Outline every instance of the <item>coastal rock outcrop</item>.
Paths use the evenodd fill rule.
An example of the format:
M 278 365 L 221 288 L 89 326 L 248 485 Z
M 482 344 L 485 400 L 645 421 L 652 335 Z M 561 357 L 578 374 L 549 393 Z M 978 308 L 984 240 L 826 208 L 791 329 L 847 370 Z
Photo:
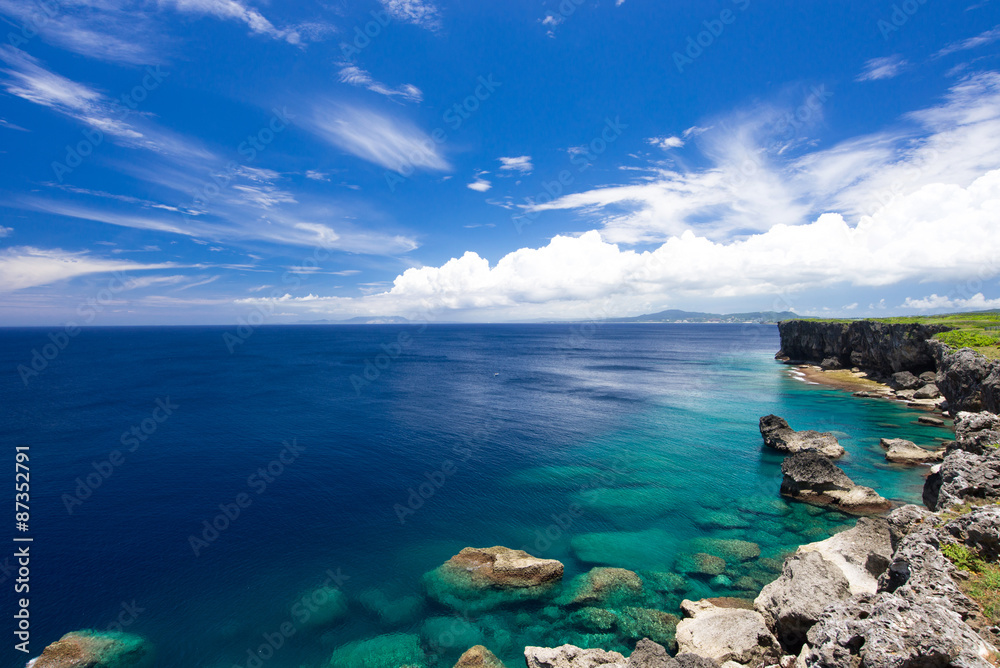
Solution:
M 483 645 L 477 645 L 464 652 L 453 668 L 506 668 L 502 661 Z
M 875 593 L 877 589 L 877 580 L 888 568 L 894 551 L 892 541 L 891 525 L 886 519 L 880 518 L 863 517 L 859 519 L 853 528 L 840 532 L 825 540 L 801 546 L 795 554 L 801 555 L 812 552 L 818 553 L 825 559 L 839 568 L 847 580 L 852 595 Z
M 935 368 L 935 357 L 927 341 L 937 333 L 950 330 L 948 326 L 911 323 L 891 324 L 868 320 L 845 323 L 798 320 L 791 320 L 778 323 L 781 340 L 781 350 L 778 355 L 792 360 L 819 363 L 828 358 L 836 358 L 843 367 L 856 367 L 877 372 L 886 377 L 901 371 L 909 371 L 915 375 Z
M 931 469 L 931 473 L 926 479 L 923 490 L 923 501 L 928 508 L 935 511 L 943 510 L 953 505 L 974 501 L 980 502 L 1000 499 L 1000 448 L 989 448 L 985 454 L 979 455 L 959 449 L 954 449 L 947 454 L 942 462 Z
M 762 615 L 757 611 L 734 607 L 720 607 L 707 600 L 694 602 L 685 599 L 680 606 L 687 616 L 677 625 L 677 640 L 679 652 L 710 658 L 721 664 L 731 661 L 749 666 L 768 665 L 775 662 L 782 654 L 779 643 L 769 630 Z
M 954 350 L 941 342 L 935 341 L 930 344 L 937 363 L 937 385 L 947 400 L 951 411 L 980 411 L 985 410 L 995 413 L 1000 412 L 1000 407 L 997 403 L 998 382 L 1000 382 L 1000 365 L 969 348 Z
M 828 432 L 820 432 L 812 430 L 796 431 L 790 427 L 787 421 L 780 417 L 772 414 L 760 418 L 759 425 L 760 432 L 767 446 L 779 451 L 792 454 L 809 450 L 815 450 L 830 458 L 839 458 L 846 453 L 834 435 Z
M 809 503 L 820 505 L 830 505 L 849 513 L 860 514 L 884 511 L 891 507 L 891 503 L 869 487 L 857 485 L 838 467 L 823 455 L 816 451 L 804 451 L 790 456 L 782 462 L 781 469 L 784 475 L 781 487 L 781 494 Z
M 584 605 L 605 604 L 623 599 L 631 598 L 643 592 L 643 581 L 635 572 L 621 568 L 597 567 L 585 573 L 574 578 L 565 593 L 561 595 L 558 602 L 563 605 L 579 604 Z
M 823 611 L 830 603 L 849 599 L 851 595 L 850 584 L 841 569 L 817 552 L 807 552 L 786 558 L 781 576 L 763 589 L 755 601 L 755 608 L 765 619 L 769 628 L 774 630 L 784 647 L 794 652 L 798 651 L 805 641 L 807 633 L 820 617 Z
M 45 647 L 40 656 L 28 662 L 28 668 L 135 668 L 152 665 L 153 661 L 152 651 L 142 637 L 132 634 L 109 631 L 82 630 L 65 634 L 61 639 Z
M 527 646 L 524 651 L 527 668 L 596 668 L 603 665 L 609 668 L 622 668 L 625 664 L 625 657 L 617 652 L 610 652 L 600 649 L 584 649 L 568 644 L 553 648 Z
M 954 422 L 956 437 L 956 447 L 971 453 L 980 455 L 985 454 L 1000 443 L 1000 416 L 986 411 L 977 413 L 967 412 L 959 412 L 956 416 Z
M 921 447 L 910 441 L 903 439 L 890 439 L 882 438 L 879 443 L 886 451 L 885 457 L 888 462 L 910 464 L 918 464 L 943 461 L 944 450 L 929 450 Z

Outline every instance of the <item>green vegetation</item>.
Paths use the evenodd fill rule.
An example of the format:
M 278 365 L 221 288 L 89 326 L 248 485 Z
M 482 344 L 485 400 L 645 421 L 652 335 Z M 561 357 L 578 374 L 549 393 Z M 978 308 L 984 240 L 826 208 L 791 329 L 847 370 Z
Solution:
M 1000 565 L 987 562 L 976 552 L 960 544 L 945 544 L 941 546 L 942 553 L 959 569 L 966 571 L 970 574 L 969 578 L 959 583 L 962 590 L 979 605 L 991 624 L 1000 624 Z

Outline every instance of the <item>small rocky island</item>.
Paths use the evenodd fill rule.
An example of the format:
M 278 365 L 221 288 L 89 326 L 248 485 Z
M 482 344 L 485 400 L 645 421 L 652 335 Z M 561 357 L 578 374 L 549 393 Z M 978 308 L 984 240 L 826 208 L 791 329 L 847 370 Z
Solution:
M 564 564 L 505 547 L 466 548 L 424 576 L 424 587 L 432 601 L 466 615 L 495 607 L 549 602 L 536 619 L 524 612 L 524 624 L 569 622 L 590 629 L 595 644 L 614 633 L 635 643 L 629 655 L 596 647 L 524 647 L 527 668 L 989 668 L 1000 667 L 1000 416 L 1000 365 L 969 349 L 955 350 L 930 338 L 941 328 L 917 324 L 851 323 L 792 321 L 780 323 L 781 351 L 777 357 L 791 363 L 817 363 L 826 369 L 855 368 L 892 387 L 892 399 L 929 401 L 954 421 L 955 440 L 938 448 L 925 448 L 904 439 L 882 438 L 887 461 L 900 466 L 928 466 L 922 506 L 895 506 L 873 489 L 855 484 L 835 462 L 846 454 L 833 433 L 796 430 L 776 414 L 759 418 L 763 447 L 785 454 L 779 495 L 805 504 L 830 507 L 857 517 L 853 525 L 826 539 L 802 545 L 783 560 L 761 558 L 760 546 L 746 541 L 704 536 L 676 569 L 709 578 L 726 578 L 727 564 L 761 562 L 760 569 L 772 568 L 765 580 L 757 569 L 740 578 L 749 597 L 682 601 L 683 619 L 655 608 L 655 592 L 675 588 L 678 574 L 641 574 L 621 568 L 598 567 L 564 582 Z M 136 635 L 79 631 L 65 635 L 27 665 L 36 668 L 121 668 L 150 665 L 153 651 Z M 329 666 L 381 666 L 424 668 L 433 662 L 418 634 L 397 633 L 347 644 L 333 651 Z M 455 668 L 500 668 L 504 665 L 487 645 L 468 643 Z M 337 615 L 346 615 L 347 606 L 337 599 Z

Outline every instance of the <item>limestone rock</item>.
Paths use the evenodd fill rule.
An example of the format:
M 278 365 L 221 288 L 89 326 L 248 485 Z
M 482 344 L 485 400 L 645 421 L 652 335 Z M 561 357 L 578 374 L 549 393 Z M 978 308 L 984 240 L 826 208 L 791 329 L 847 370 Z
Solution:
M 910 503 L 893 510 L 886 518 L 889 527 L 892 550 L 894 551 L 906 536 L 914 531 L 931 526 L 936 523 L 937 517 L 925 508 Z
M 562 563 L 556 560 L 536 558 L 521 550 L 515 550 L 500 546 L 486 548 L 465 548 L 442 566 L 452 572 L 466 573 L 471 583 L 480 587 L 525 588 L 550 584 L 562 578 L 564 568 Z
M 426 668 L 426 656 L 420 644 L 420 636 L 413 634 L 393 633 L 348 643 L 335 650 L 332 654 L 326 668 L 383 668 L 387 666 L 414 668 Z
M 950 535 L 968 547 L 978 551 L 982 557 L 989 561 L 995 562 L 1000 561 L 1000 506 L 993 505 L 976 508 L 950 521 L 943 527 L 943 531 Z
M 986 453 L 993 447 L 1000 443 L 1000 416 L 986 411 L 977 413 L 960 412 L 955 416 L 956 447 L 971 453 L 981 455 Z
M 559 603 L 564 605 L 569 604 L 586 604 L 605 603 L 612 599 L 619 599 L 637 595 L 643 593 L 643 581 L 635 572 L 620 568 L 598 567 L 592 569 L 588 572 L 574 578 L 565 595 L 560 597 Z
M 778 579 L 764 587 L 755 601 L 755 608 L 763 617 L 786 649 L 798 651 L 805 641 L 807 632 L 818 619 L 825 608 L 833 602 L 846 600 L 851 597 L 850 583 L 840 568 L 817 552 L 805 552 L 786 559 L 782 573 Z
M 737 608 L 720 608 L 707 601 L 693 602 L 685 599 L 680 606 L 688 616 L 677 625 L 677 640 L 679 652 L 688 652 L 712 659 L 720 663 L 730 661 L 753 666 L 772 663 L 781 655 L 780 646 L 767 627 L 763 616 L 759 612 Z
M 808 646 L 801 655 L 801 663 L 808 668 L 843 668 L 860 665 L 869 668 L 939 667 L 990 668 L 991 664 L 986 659 L 992 649 L 953 612 L 943 605 L 927 602 L 918 605 L 895 594 L 883 593 L 875 597 L 864 597 L 840 603 L 825 612 L 822 619 L 808 632 Z
M 1000 499 L 1000 449 L 991 449 L 988 453 L 981 455 L 972 454 L 963 450 L 953 450 L 946 455 L 942 463 L 934 467 L 924 483 L 923 500 L 926 506 L 935 512 L 968 501 L 983 501 Z
M 825 540 L 801 546 L 796 553 L 816 552 L 839 568 L 847 580 L 852 595 L 877 593 L 877 580 L 887 569 L 893 554 L 893 550 L 889 522 L 880 518 L 861 518 L 853 528 L 840 532 Z
M 151 665 L 153 660 L 151 649 L 141 637 L 131 634 L 108 631 L 82 630 L 65 634 L 61 639 L 45 647 L 40 656 L 27 663 L 30 668 L 128 668 Z
M 453 668 L 506 668 L 504 664 L 489 650 L 485 647 L 481 645 L 477 645 L 464 652 Z
M 603 665 L 609 668 L 622 668 L 625 664 L 625 657 L 617 652 L 609 652 L 599 649 L 583 649 L 568 644 L 554 648 L 548 648 L 528 646 L 524 651 L 527 668 L 596 668 Z
M 896 463 L 917 464 L 942 461 L 944 455 L 944 450 L 928 450 L 917 445 L 911 441 L 903 439 L 890 439 L 882 438 L 879 443 L 886 451 L 885 460 Z
M 891 507 L 891 503 L 876 493 L 873 489 L 857 485 L 838 467 L 826 457 L 816 451 L 806 451 L 792 455 L 784 460 L 781 466 L 784 476 L 781 486 L 781 494 L 803 501 L 819 505 L 832 505 L 843 511 L 858 514 L 885 511 Z
M 793 430 L 783 418 L 772 414 L 760 418 L 759 424 L 760 432 L 767 446 L 779 451 L 793 454 L 809 450 L 819 451 L 827 457 L 836 458 L 843 456 L 845 452 L 833 434 L 826 432 L 818 432 L 813 430 L 799 431 Z
M 944 420 L 933 416 L 926 416 L 920 416 L 917 421 L 918 423 L 933 426 L 944 426 Z
M 965 348 L 955 351 L 940 342 L 935 341 L 931 343 L 937 362 L 937 385 L 946 398 L 951 411 L 972 411 L 991 410 L 997 413 L 1000 409 L 992 404 L 995 390 L 995 380 L 998 364 L 969 348 Z M 992 405 L 987 406 L 984 401 Z
M 674 569 L 680 573 L 692 573 L 704 575 L 716 576 L 721 574 L 725 571 L 726 565 L 725 560 L 717 556 L 705 553 L 696 553 L 692 555 L 680 555 L 677 560 Z
M 924 385 L 915 391 L 913 398 L 918 400 L 925 399 L 935 399 L 941 396 L 939 389 L 934 383 L 929 383 Z
M 916 390 L 926 383 L 909 371 L 901 371 L 896 373 L 892 374 L 890 383 L 893 388 L 899 390 Z

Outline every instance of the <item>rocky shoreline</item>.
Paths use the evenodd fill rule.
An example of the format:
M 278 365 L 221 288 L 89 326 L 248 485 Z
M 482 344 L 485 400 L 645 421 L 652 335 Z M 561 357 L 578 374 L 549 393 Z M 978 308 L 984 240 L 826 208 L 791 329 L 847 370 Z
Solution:
M 748 598 L 715 598 L 681 601 L 682 619 L 642 603 L 646 595 L 673 587 L 666 572 L 658 581 L 622 568 L 595 568 L 563 584 L 563 563 L 504 547 L 466 548 L 423 578 L 429 598 L 461 612 L 486 610 L 493 605 L 552 601 L 540 614 L 568 615 L 573 623 L 591 628 L 593 645 L 614 632 L 637 643 L 630 655 L 592 647 L 525 647 L 524 655 L 527 668 L 938 668 L 999 668 L 1000 610 L 985 603 L 979 586 L 986 581 L 996 602 L 1000 593 L 1000 475 L 1000 418 L 996 415 L 1000 366 L 966 349 L 955 351 L 928 339 L 937 329 L 917 325 L 837 324 L 795 321 L 781 324 L 782 359 L 789 362 L 818 362 L 827 369 L 855 366 L 893 389 L 883 395 L 906 400 L 905 392 L 936 389 L 942 396 L 927 399 L 954 419 L 955 440 L 933 451 L 901 439 L 882 439 L 888 462 L 931 465 L 923 490 L 924 507 L 908 505 L 895 508 L 874 489 L 855 484 L 834 461 L 845 454 L 833 433 L 797 431 L 777 415 L 762 416 L 759 426 L 764 446 L 786 455 L 778 494 L 806 504 L 831 507 L 858 517 L 855 525 L 821 541 L 805 544 L 782 561 L 775 560 L 769 578 L 757 581 L 746 575 Z M 123 633 L 82 631 L 67 634 L 27 664 L 33 668 L 122 668 L 152 664 L 154 654 L 141 637 Z M 337 648 L 328 665 L 369 665 L 424 668 L 428 660 L 418 635 L 399 633 Z M 704 551 L 689 555 L 691 572 L 722 579 L 727 563 L 765 562 L 754 542 L 705 538 Z M 502 668 L 503 662 L 485 645 L 473 645 L 459 658 L 456 668 Z

